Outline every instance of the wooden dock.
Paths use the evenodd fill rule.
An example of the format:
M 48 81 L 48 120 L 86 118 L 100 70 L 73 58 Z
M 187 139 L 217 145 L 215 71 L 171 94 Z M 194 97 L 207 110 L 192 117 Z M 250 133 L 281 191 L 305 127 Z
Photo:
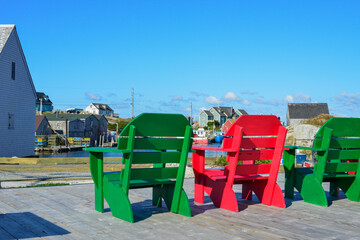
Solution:
M 130 190 L 130 197 L 134 211 L 136 222 L 132 224 L 113 217 L 108 209 L 102 214 L 93 209 L 94 203 L 93 184 L 89 184 L 34 188 L 0 189 L 0 239 L 134 239 L 252 239 L 360 239 L 360 203 L 351 202 L 342 195 L 340 199 L 330 198 L 331 205 L 327 208 L 304 203 L 297 194 L 295 200 L 286 199 L 287 207 L 283 209 L 257 203 L 255 196 L 253 201 L 241 200 L 241 186 L 236 186 L 241 212 L 233 212 L 221 209 L 215 208 L 207 196 L 205 205 L 193 204 L 193 177 L 185 180 L 185 190 L 190 198 L 193 217 L 190 218 L 168 212 L 166 208 L 154 208 L 151 203 L 151 189 L 140 189 Z M 279 180 L 282 187 L 284 175 L 280 173 Z

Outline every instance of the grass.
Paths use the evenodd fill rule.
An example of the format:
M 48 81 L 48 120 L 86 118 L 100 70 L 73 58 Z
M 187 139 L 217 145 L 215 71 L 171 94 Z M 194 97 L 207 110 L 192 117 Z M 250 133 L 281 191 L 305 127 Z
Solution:
M 44 184 L 40 184 L 28 186 L 26 187 L 43 187 L 56 186 L 71 185 L 68 183 L 48 183 Z
M 35 162 L 33 158 L 25 158 L 29 161 L 18 164 L 19 159 L 13 158 L 5 159 L 0 157 L 0 172 L 61 172 L 90 172 L 88 158 L 37 158 Z M 122 164 L 117 164 L 123 159 L 120 157 L 112 157 L 108 158 L 104 158 L 104 162 L 111 164 L 104 164 L 104 172 L 113 171 L 119 171 L 124 168 Z M 219 157 L 205 157 L 205 164 L 208 165 L 223 167 L 227 164 L 226 158 L 224 155 Z M 58 163 L 85 163 L 83 164 L 76 164 L 58 165 Z M 188 158 L 188 162 L 192 162 L 192 157 Z M 266 162 L 262 161 L 262 163 L 270 163 L 270 161 Z M 279 171 L 283 171 L 281 166 Z M 134 165 L 134 167 L 139 167 L 138 165 Z M 260 162 L 256 162 L 257 165 Z M 241 164 L 241 162 L 238 163 Z
M 320 127 L 328 120 L 334 116 L 327 114 L 321 114 L 317 116 L 313 118 L 312 118 L 302 121 L 303 124 L 307 124 L 315 126 Z

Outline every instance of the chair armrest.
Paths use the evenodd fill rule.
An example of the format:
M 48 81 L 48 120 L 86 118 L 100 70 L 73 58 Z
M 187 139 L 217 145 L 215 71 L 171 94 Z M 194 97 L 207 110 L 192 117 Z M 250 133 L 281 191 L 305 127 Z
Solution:
M 318 148 L 310 147 L 299 146 L 295 146 L 285 145 L 284 147 L 284 151 L 293 150 L 304 150 L 319 151 L 326 151 L 326 150 Z
M 96 152 L 105 152 L 122 153 L 130 153 L 131 151 L 132 150 L 124 149 L 107 148 L 97 147 L 93 147 L 89 148 L 83 148 L 83 151 Z

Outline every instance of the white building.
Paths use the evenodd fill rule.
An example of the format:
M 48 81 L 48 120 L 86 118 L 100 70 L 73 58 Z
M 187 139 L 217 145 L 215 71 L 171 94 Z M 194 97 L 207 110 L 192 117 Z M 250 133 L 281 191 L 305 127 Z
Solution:
M 112 108 L 111 108 L 106 104 L 94 103 L 90 103 L 84 110 L 85 113 L 94 114 L 102 115 L 107 116 L 113 116 L 114 114 L 114 112 Z
M 12 157 L 14 156 L 21 157 L 34 155 L 35 110 L 36 94 L 35 89 L 20 42 L 15 25 L 0 25 L 0 111 L 0 157 Z

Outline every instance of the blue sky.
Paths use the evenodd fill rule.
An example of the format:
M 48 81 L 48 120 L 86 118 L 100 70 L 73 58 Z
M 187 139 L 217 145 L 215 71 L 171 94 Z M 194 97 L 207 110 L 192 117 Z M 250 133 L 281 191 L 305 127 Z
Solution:
M 0 0 L 0 24 L 16 24 L 20 39 L 36 89 L 49 95 L 56 109 L 65 109 L 71 107 L 84 108 L 91 102 L 107 103 L 122 117 L 131 117 L 131 89 L 135 88 L 135 115 L 145 112 L 171 112 L 189 114 L 191 101 L 195 120 L 202 109 L 220 105 L 244 109 L 251 114 L 276 114 L 284 120 L 288 102 L 325 102 L 329 104 L 330 113 L 339 116 L 360 117 L 360 3 L 356 1 L 165 1 L 138 0 L 128 1 L 56 1 L 40 0 L 36 1 Z

